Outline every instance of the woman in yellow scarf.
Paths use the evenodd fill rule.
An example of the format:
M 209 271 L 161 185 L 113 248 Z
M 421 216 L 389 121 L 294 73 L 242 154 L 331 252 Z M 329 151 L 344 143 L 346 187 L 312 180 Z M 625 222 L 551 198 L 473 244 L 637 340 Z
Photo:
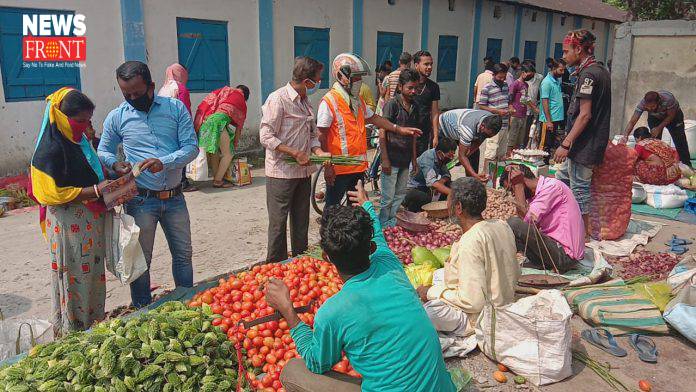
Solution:
M 88 329 L 93 323 L 104 318 L 105 296 L 105 251 L 104 218 L 105 206 L 100 199 L 102 186 L 106 183 L 103 169 L 85 131 L 89 126 L 95 106 L 82 92 L 68 88 L 62 88 L 46 98 L 48 102 L 31 164 L 31 194 L 41 206 L 40 215 L 41 228 L 48 243 L 51 262 L 52 300 L 52 320 L 56 336 L 61 336 L 71 331 Z

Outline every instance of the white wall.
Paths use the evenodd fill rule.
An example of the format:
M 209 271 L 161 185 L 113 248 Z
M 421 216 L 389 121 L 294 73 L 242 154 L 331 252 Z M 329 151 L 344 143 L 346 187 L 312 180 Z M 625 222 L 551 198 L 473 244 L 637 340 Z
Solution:
M 0 7 L 17 7 L 71 10 L 85 15 L 87 45 L 86 62 L 87 66 L 80 68 L 80 78 L 82 91 L 97 105 L 92 122 L 99 132 L 103 121 L 107 113 L 123 99 L 120 91 L 116 92 L 115 70 L 123 61 L 123 45 L 119 1 L 61 0 L 59 3 L 53 0 L 35 0 L 30 2 L 18 0 L 1 0 Z M 12 175 L 27 171 L 45 108 L 45 101 L 6 102 L 3 89 L 0 82 L 0 158 L 0 176 Z
M 503 3 L 491 1 L 485 1 L 482 6 L 480 40 L 478 57 L 480 60 L 478 65 L 482 70 L 482 59 L 486 56 L 487 38 L 493 38 L 502 39 L 501 56 L 500 61 L 507 61 L 513 54 L 514 45 L 515 19 L 515 7 L 511 5 Z M 493 15 L 495 6 L 501 7 L 501 17 L 495 19 Z
M 257 134 L 260 117 L 260 99 L 261 93 L 260 80 L 258 24 L 258 1 L 206 0 L 205 4 L 181 0 L 143 0 L 143 12 L 148 62 L 157 89 L 163 85 L 166 67 L 178 61 L 178 50 L 176 21 L 177 17 L 223 21 L 227 22 L 230 85 L 246 84 L 250 89 L 250 95 L 245 129 Z M 207 93 L 192 93 L 191 97 L 193 113 Z M 123 52 L 122 44 L 118 50 Z
M 329 35 L 329 63 L 323 65 L 329 68 L 330 75 L 331 62 L 336 55 L 345 52 L 350 52 L 352 47 L 352 1 L 332 2 L 317 0 L 285 0 L 281 1 L 274 1 L 274 29 L 273 33 L 274 45 L 274 89 L 287 83 L 291 78 L 294 59 L 294 26 L 321 28 L 330 28 Z M 321 99 L 328 89 L 321 89 L 309 98 L 316 112 Z M 329 88 L 335 79 L 330 77 Z
M 562 43 L 563 39 L 567 32 L 574 29 L 574 19 L 572 15 L 565 15 L 554 13 L 553 16 L 553 21 L 552 36 L 549 56 L 552 57 L 554 56 L 554 47 L 556 43 Z M 563 16 L 566 16 L 565 21 L 565 25 L 561 27 L 561 20 Z
M 545 57 L 547 18 L 547 14 L 545 11 L 522 8 L 522 15 L 519 45 L 519 50 L 518 57 L 523 60 L 526 59 L 524 53 L 525 41 L 537 41 L 537 50 L 535 60 L 537 66 L 537 70 L 542 74 Z M 532 22 L 533 13 L 536 12 L 536 20 Z
M 428 47 L 435 60 L 432 79 L 437 80 L 438 41 L 440 35 L 458 35 L 457 65 L 455 81 L 447 82 L 439 82 L 441 93 L 440 108 L 461 108 L 466 106 L 468 97 L 471 50 L 473 28 L 473 15 L 474 5 L 473 1 L 467 0 L 456 2 L 454 11 L 448 11 L 448 0 L 430 0 L 430 15 L 428 41 Z
M 363 2 L 363 57 L 371 67 L 375 67 L 377 60 L 376 54 L 377 48 L 377 31 L 403 33 L 403 50 L 413 54 L 420 49 L 422 3 L 418 0 L 399 0 L 393 5 L 389 5 L 387 1 L 368 0 Z M 374 76 L 369 78 L 369 84 L 376 96 Z M 435 25 L 431 16 L 430 27 Z M 434 48 L 432 42 L 429 47 Z M 351 5 L 352 2 L 345 1 Z

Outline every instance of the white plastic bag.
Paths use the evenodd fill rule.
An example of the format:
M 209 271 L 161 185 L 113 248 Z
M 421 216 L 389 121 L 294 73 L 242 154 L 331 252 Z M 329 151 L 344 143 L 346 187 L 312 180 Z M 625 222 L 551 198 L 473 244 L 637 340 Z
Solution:
M 476 334 L 478 345 L 482 352 L 495 361 L 503 364 L 516 374 L 524 376 L 535 385 L 542 385 L 558 382 L 572 375 L 572 359 L 571 348 L 572 334 L 570 322 L 572 312 L 562 293 L 557 290 L 542 290 L 536 295 L 523 298 L 514 303 L 495 308 L 489 304 L 485 306 L 477 321 Z
M 203 148 L 199 148 L 199 152 L 196 158 L 186 166 L 186 176 L 193 181 L 206 181 L 208 178 L 208 171 L 207 156 L 205 151 Z
M 692 273 L 686 281 L 682 283 L 681 287 L 674 298 L 667 304 L 663 317 L 664 319 L 684 336 L 694 343 L 696 343 L 696 274 Z
M 44 344 L 53 341 L 53 331 L 52 325 L 49 321 L 40 319 L 12 320 L 3 320 L 1 311 L 0 313 L 0 361 L 6 360 L 29 350 L 37 344 Z
M 686 192 L 680 188 L 672 184 L 664 186 L 661 186 L 644 184 L 643 186 L 647 193 L 647 198 L 646 203 L 651 206 L 658 209 L 675 208 L 682 207 L 688 198 L 688 196 Z
M 107 270 L 117 277 L 123 285 L 129 284 L 138 278 L 148 269 L 145 257 L 139 242 L 139 237 L 140 229 L 136 224 L 134 218 L 124 212 L 120 212 L 114 211 L 106 223 L 107 252 L 106 257 L 106 264 Z

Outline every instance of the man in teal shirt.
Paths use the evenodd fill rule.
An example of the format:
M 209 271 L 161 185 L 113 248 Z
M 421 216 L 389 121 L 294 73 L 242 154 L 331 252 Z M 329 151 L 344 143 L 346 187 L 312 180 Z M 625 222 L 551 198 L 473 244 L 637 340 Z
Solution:
M 314 322 L 314 330 L 300 321 L 292 306 L 287 286 L 281 280 L 271 279 L 267 286 L 266 298 L 269 304 L 283 315 L 291 328 L 291 335 L 304 362 L 296 359 L 288 362 L 281 375 L 281 381 L 287 390 L 302 391 L 428 391 L 448 392 L 456 389 L 445 366 L 437 334 L 407 277 L 399 260 L 388 247 L 372 204 L 359 183 L 357 192 L 348 192 L 357 207 L 335 206 L 328 207 L 323 215 L 320 234 L 324 257 L 335 265 L 344 283 L 343 288 L 324 303 L 317 313 Z M 341 358 L 344 351 L 354 369 L 362 375 L 362 384 L 357 380 L 348 380 L 329 371 Z
M 549 63 L 549 71 L 546 76 L 541 82 L 539 95 L 541 102 L 539 114 L 539 126 L 537 130 L 545 131 L 544 144 L 544 149 L 549 151 L 552 156 L 554 151 L 558 146 L 565 136 L 564 129 L 564 121 L 565 117 L 562 92 L 561 89 L 561 78 L 566 70 L 563 58 Z M 540 146 L 542 141 L 540 137 Z

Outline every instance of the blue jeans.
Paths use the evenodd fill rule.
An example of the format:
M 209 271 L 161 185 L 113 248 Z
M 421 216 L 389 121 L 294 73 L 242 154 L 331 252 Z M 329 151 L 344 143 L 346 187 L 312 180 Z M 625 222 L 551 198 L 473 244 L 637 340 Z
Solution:
M 409 167 L 403 168 L 392 167 L 392 171 L 390 175 L 386 175 L 383 171 L 381 174 L 380 181 L 381 193 L 379 219 L 382 227 L 392 227 L 396 225 L 396 214 L 406 195 L 407 185 L 409 177 Z
M 590 209 L 590 188 L 593 170 L 593 167 L 580 164 L 575 162 L 571 159 L 567 159 L 561 164 L 561 168 L 556 172 L 555 177 L 565 183 L 569 186 L 580 208 L 582 216 L 588 214 Z
M 166 200 L 160 200 L 156 198 L 137 196 L 125 204 L 126 213 L 134 217 L 136 223 L 140 229 L 139 241 L 142 247 L 146 261 L 149 267 L 151 262 L 155 235 L 158 221 L 162 228 L 172 255 L 172 272 L 174 280 L 176 286 L 193 287 L 192 250 L 189 212 L 183 195 L 179 195 Z M 130 284 L 131 296 L 133 305 L 138 308 L 148 305 L 152 300 L 150 289 L 150 275 L 149 270 Z

